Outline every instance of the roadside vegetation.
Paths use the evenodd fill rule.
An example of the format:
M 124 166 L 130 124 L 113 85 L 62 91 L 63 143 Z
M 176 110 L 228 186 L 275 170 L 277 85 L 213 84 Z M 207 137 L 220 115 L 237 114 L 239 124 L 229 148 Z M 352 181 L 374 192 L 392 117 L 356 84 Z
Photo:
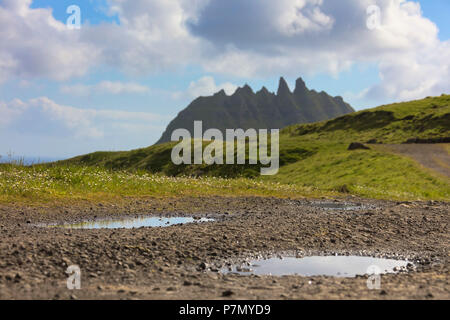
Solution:
M 249 196 L 304 197 L 333 196 L 331 192 L 325 193 L 310 187 L 283 184 L 276 182 L 267 182 L 257 179 L 240 178 L 230 179 L 215 177 L 171 177 L 159 174 L 153 174 L 143 171 L 132 172 L 128 171 L 109 170 L 104 168 L 71 165 L 65 166 L 54 166 L 38 165 L 29 167 L 13 164 L 1 164 L 0 169 L 0 202 L 9 202 L 20 201 L 36 203 L 56 201 L 86 200 L 91 201 L 113 201 L 123 197 L 169 197 L 192 196 Z

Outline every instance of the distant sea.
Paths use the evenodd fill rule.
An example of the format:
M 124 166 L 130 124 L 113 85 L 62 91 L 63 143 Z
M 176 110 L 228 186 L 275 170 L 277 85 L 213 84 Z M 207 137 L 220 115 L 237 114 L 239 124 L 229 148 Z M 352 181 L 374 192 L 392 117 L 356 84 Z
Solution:
M 14 156 L 10 157 L 10 156 L 1 155 L 0 162 L 1 163 L 8 163 L 12 161 L 19 162 L 23 161 L 24 165 L 31 165 L 35 164 L 52 162 L 60 160 L 62 160 L 65 158 L 47 157 L 43 157 L 23 156 Z

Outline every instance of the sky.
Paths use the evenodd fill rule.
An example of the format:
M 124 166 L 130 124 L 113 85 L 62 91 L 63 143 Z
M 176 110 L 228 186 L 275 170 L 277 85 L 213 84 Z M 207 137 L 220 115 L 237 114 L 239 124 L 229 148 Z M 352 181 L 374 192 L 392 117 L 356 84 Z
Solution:
M 302 77 L 309 88 L 341 96 L 357 110 L 394 102 L 406 101 L 450 92 L 450 0 L 409 1 L 403 0 L 93 0 L 0 0 L 0 154 L 46 158 L 65 158 L 100 150 L 107 151 L 128 150 L 148 146 L 156 142 L 169 122 L 196 97 L 211 95 L 223 88 L 230 95 L 240 86 L 248 84 L 256 91 L 265 86 L 271 91 L 276 91 L 280 76 L 284 76 L 293 90 L 297 77 Z M 74 5 L 80 8 L 80 28 L 74 28 L 74 12 L 67 9 Z

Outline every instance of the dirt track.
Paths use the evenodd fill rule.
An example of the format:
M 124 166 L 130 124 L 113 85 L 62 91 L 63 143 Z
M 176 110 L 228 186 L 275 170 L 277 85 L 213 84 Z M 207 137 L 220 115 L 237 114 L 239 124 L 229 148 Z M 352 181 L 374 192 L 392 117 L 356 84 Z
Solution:
M 176 200 L 129 200 L 117 205 L 80 203 L 65 207 L 35 208 L 0 204 L 0 299 L 108 299 L 221 299 L 225 298 L 240 299 L 398 299 L 450 299 L 449 248 L 449 204 L 436 202 L 422 203 L 403 203 L 349 199 L 353 203 L 361 202 L 375 207 L 357 211 L 332 211 L 314 207 L 305 200 L 291 200 L 248 198 L 191 198 Z M 229 260 L 251 256 L 257 253 L 274 253 L 283 251 L 293 251 L 303 254 L 360 254 L 413 259 L 419 267 L 414 273 L 382 275 L 382 290 L 367 290 L 366 277 L 344 278 L 291 276 L 287 277 L 223 275 L 215 271 Z M 130 230 L 71 230 L 34 227 L 36 223 L 74 221 L 123 215 L 143 215 L 157 212 L 168 214 L 195 213 L 199 216 L 209 215 L 216 218 L 217 222 L 160 228 L 145 228 Z M 80 265 L 82 290 L 69 291 L 66 287 L 66 267 L 72 264 Z
M 399 154 L 404 155 L 413 159 L 419 163 L 423 166 L 429 169 L 433 170 L 442 175 L 446 176 L 450 178 L 450 156 L 449 152 L 445 148 L 449 144 L 403 144 L 399 145 L 384 145 L 382 146 L 395 153 Z

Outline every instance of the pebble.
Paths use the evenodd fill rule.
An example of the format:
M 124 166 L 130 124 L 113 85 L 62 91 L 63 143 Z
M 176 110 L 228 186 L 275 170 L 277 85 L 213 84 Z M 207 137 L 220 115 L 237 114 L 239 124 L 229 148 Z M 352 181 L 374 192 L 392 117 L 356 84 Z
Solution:
M 230 290 L 226 290 L 222 292 L 222 297 L 229 297 L 235 294 L 234 293 L 234 292 Z

